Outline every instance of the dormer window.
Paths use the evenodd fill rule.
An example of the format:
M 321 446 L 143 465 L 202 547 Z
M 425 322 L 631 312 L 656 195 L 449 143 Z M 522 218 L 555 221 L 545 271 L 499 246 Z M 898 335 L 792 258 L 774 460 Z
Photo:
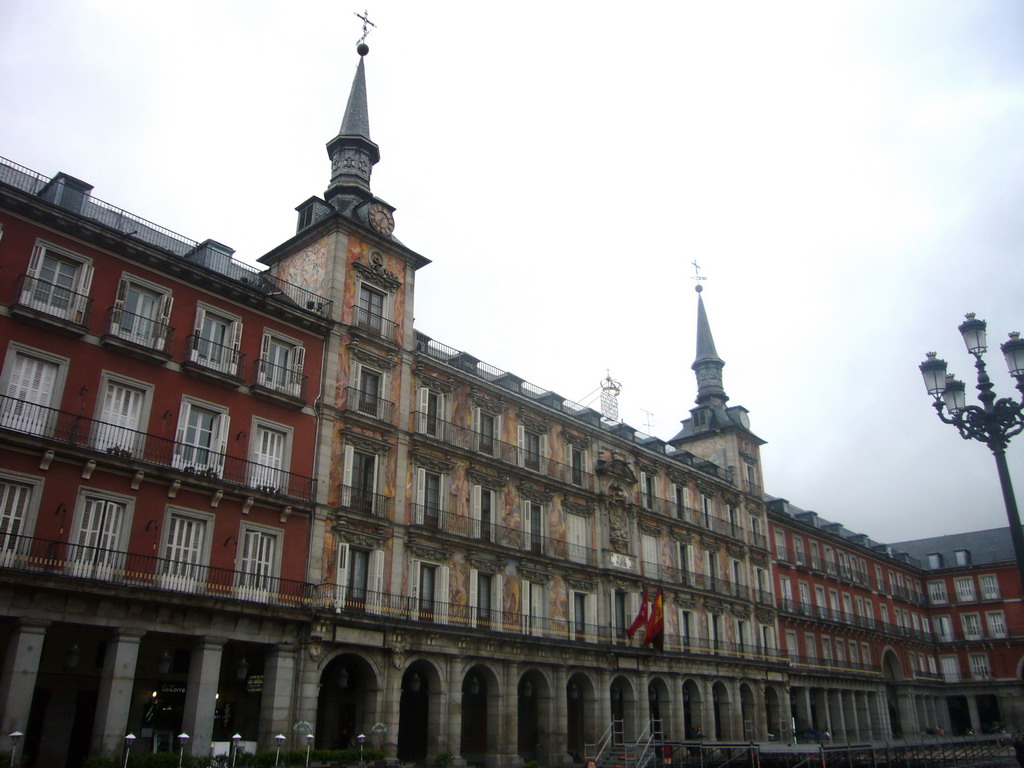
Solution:
M 954 552 L 956 564 L 959 566 L 967 566 L 971 564 L 970 552 L 966 549 L 959 549 Z
M 929 569 L 938 569 L 943 567 L 943 556 L 939 553 L 929 553 L 927 556 L 927 560 Z
M 698 409 L 693 412 L 693 423 L 694 427 L 699 428 L 707 427 L 709 422 L 709 411 L 706 409 Z

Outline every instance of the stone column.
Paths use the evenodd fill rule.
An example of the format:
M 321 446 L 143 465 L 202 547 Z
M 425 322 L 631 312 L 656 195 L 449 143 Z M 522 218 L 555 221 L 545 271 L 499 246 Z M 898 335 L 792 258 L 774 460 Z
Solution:
M 0 672 L 0 705 L 2 712 L 0 719 L 4 734 L 27 730 L 29 713 L 35 688 L 46 631 L 51 622 L 21 619 L 17 621 L 16 627 L 12 632 L 8 643 L 2 672 Z
M 742 698 L 738 679 L 734 679 L 729 682 L 730 710 L 731 729 L 726 738 L 736 741 L 741 741 L 746 740 L 746 725 L 743 711 Z
M 857 692 L 849 690 L 845 690 L 840 693 L 842 699 L 845 733 L 847 741 L 854 741 L 860 739 L 860 731 L 858 723 L 858 715 L 855 697 Z
M 109 640 L 105 656 L 96 709 L 92 740 L 94 749 L 104 755 L 119 758 L 123 747 L 127 728 L 140 643 L 144 632 L 137 630 L 118 630 Z
M 518 754 L 518 741 L 519 725 L 518 721 L 519 675 L 519 665 L 515 663 L 508 663 L 505 670 L 504 695 L 497 696 L 494 701 L 500 702 L 499 719 L 501 723 L 501 739 L 498 745 L 502 767 L 514 766 L 521 763 L 521 759 Z
M 868 698 L 869 694 L 862 691 L 855 692 L 855 702 L 857 713 L 859 736 L 860 740 L 872 740 L 876 738 L 874 731 L 874 724 L 871 719 Z
M 812 726 L 812 721 L 810 695 L 810 689 L 805 686 L 792 689 L 791 695 L 795 697 L 796 709 L 796 728 L 797 732 L 805 730 Z
M 547 711 L 538 704 L 538 725 L 541 745 L 546 759 L 540 761 L 541 765 L 556 766 L 563 764 L 563 757 L 567 761 L 565 740 L 568 729 L 568 705 L 567 686 L 568 676 L 564 666 L 556 666 L 553 675 L 553 688 L 546 703 Z M 534 696 L 540 696 L 541 692 L 535 685 Z
M 900 737 L 904 739 L 913 738 L 921 731 L 917 724 L 917 718 L 912 696 L 908 693 L 899 693 L 897 696 L 897 706 L 902 732 Z
M 386 659 L 383 665 L 384 671 L 384 679 L 382 683 L 381 697 L 378 701 L 379 720 L 388 728 L 383 740 L 385 756 L 389 761 L 396 760 L 400 718 L 400 702 L 402 694 L 401 688 L 403 673 L 400 657 L 393 655 Z
M 713 681 L 706 680 L 702 682 L 703 693 L 702 697 L 703 707 L 703 733 L 706 740 L 716 740 L 715 723 L 713 689 Z
M 610 672 L 606 670 L 601 670 L 598 676 L 598 689 L 596 693 L 597 705 L 594 715 L 598 717 L 599 721 L 596 728 L 594 729 L 595 737 L 599 739 L 611 723 L 612 717 L 611 713 L 610 686 Z
M 225 639 L 211 637 L 198 640 L 191 654 L 183 716 L 183 731 L 191 736 L 186 748 L 189 755 L 205 758 L 209 755 L 210 750 L 222 653 Z
M 295 663 L 296 647 L 291 644 L 278 644 L 266 654 L 259 720 L 259 749 L 273 749 L 277 745 L 274 737 L 278 734 L 285 735 L 290 742 L 293 736 L 291 729 L 293 721 L 291 710 L 291 704 L 295 681 Z
M 649 736 L 653 735 L 650 731 L 652 714 L 651 714 L 648 688 L 649 676 L 646 671 L 640 671 L 637 676 L 637 692 L 634 713 L 633 734 L 626 733 L 629 739 L 631 735 L 633 740 L 639 738 L 642 733 L 647 732 Z
M 754 728 L 752 736 L 753 740 L 766 742 L 769 739 L 767 735 L 770 729 L 767 720 L 766 691 L 767 685 L 762 683 L 757 685 L 756 691 L 754 694 L 754 704 L 753 708 L 754 716 Z
M 973 729 L 975 734 L 981 733 L 980 719 L 976 699 L 974 693 L 966 695 L 971 725 L 972 730 Z
M 670 741 L 683 739 L 683 727 L 682 704 L 679 678 L 669 677 L 668 684 L 668 701 L 664 704 L 668 705 L 668 718 L 662 711 L 663 727 L 665 739 Z
M 464 766 L 465 761 L 461 754 L 462 714 L 463 662 L 462 656 L 454 656 L 449 659 L 448 674 L 447 710 L 444 715 L 446 726 L 440 730 L 445 734 L 440 747 L 442 752 L 447 752 L 453 756 L 453 765 Z M 497 733 L 490 734 L 500 747 L 500 728 Z M 495 718 L 490 718 L 489 727 Z

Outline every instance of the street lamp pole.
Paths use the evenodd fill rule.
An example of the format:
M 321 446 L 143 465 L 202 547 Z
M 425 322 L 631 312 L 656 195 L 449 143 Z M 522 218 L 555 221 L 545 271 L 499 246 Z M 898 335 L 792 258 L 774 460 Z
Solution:
M 919 367 L 939 418 L 945 423 L 955 426 L 964 440 L 974 439 L 987 444 L 995 459 L 1021 584 L 1024 588 L 1024 538 L 1005 453 L 1011 438 L 1024 431 L 1024 341 L 1017 332 L 1009 333 L 1009 340 L 1000 346 L 1010 373 L 1016 380 L 1016 387 L 1022 394 L 1020 401 L 1006 397 L 997 399 L 982 356 L 987 351 L 986 322 L 969 313 L 959 329 L 968 351 L 975 359 L 978 396 L 981 406 L 965 404 L 965 383 L 946 373 L 947 363 L 931 351 Z
M 125 745 L 124 750 L 124 757 L 123 768 L 127 768 L 131 748 L 137 737 L 132 733 L 128 733 L 124 738 Z
M 179 750 L 178 768 L 181 768 L 183 760 L 183 756 L 186 743 L 188 742 L 190 737 L 188 733 L 183 732 L 177 736 L 180 745 Z
M 276 744 L 275 768 L 279 765 L 280 759 L 280 752 L 282 744 L 285 742 L 286 738 L 284 735 L 279 733 L 274 737 Z

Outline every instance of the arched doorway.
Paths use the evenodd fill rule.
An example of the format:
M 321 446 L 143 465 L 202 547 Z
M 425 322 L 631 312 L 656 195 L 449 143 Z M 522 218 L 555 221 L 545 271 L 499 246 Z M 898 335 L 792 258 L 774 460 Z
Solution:
M 700 687 L 693 680 L 687 680 L 682 687 L 684 738 L 688 740 L 699 739 L 704 737 L 703 711 Z
M 883 652 L 882 663 L 882 670 L 886 685 L 887 710 L 892 736 L 898 738 L 902 736 L 906 725 L 902 721 L 899 698 L 899 684 L 903 679 L 902 669 L 896 654 L 890 647 Z
M 433 666 L 423 660 L 418 660 L 409 666 L 402 677 L 399 711 L 399 729 L 397 743 L 398 759 L 405 761 L 422 761 L 427 757 L 430 741 L 431 728 L 436 728 L 438 720 L 435 704 L 439 704 L 442 693 L 440 679 Z
M 627 678 L 621 676 L 615 678 L 611 683 L 608 693 L 610 700 L 610 707 L 613 724 L 613 736 L 616 744 L 621 744 L 626 740 L 636 739 L 647 725 L 638 723 L 637 718 L 637 700 L 636 693 L 631 683 Z
M 647 693 L 651 727 L 651 734 L 661 740 L 672 738 L 670 733 L 673 720 L 671 708 L 671 699 L 667 684 L 660 678 L 654 678 L 648 684 Z
M 356 735 L 367 732 L 372 723 L 371 719 L 376 695 L 379 688 L 374 670 L 364 658 L 351 654 L 342 654 L 331 660 L 321 673 L 317 712 L 317 724 L 315 736 L 316 747 L 320 749 L 344 749 L 356 745 Z
M 490 669 L 483 665 L 477 665 L 466 671 L 461 684 L 462 696 L 462 715 L 460 748 L 463 758 L 470 764 L 482 764 L 489 753 L 494 753 L 497 749 L 498 719 L 500 712 L 500 694 L 498 680 Z
M 773 734 L 776 741 L 785 741 L 788 736 L 789 723 L 783 717 L 779 695 L 773 686 L 767 684 L 764 691 L 764 699 L 766 718 L 766 724 L 770 740 Z
M 749 684 L 742 682 L 739 689 L 740 723 L 742 730 L 741 738 L 746 741 L 753 741 L 758 739 L 758 729 L 756 719 L 756 711 L 753 692 Z
M 593 726 L 593 714 L 596 709 L 596 690 L 592 682 L 587 676 L 578 673 L 571 676 L 566 684 L 567 718 L 566 741 L 566 750 L 577 763 L 583 759 L 585 743 L 597 741 Z
M 716 682 L 712 688 L 712 704 L 713 722 L 712 739 L 719 740 L 734 738 L 730 728 L 731 712 L 731 703 L 728 690 L 722 682 Z
M 533 670 L 523 674 L 517 686 L 517 752 L 524 761 L 536 761 L 546 765 L 547 759 L 548 740 L 550 736 L 549 725 L 552 719 L 552 701 L 551 692 L 546 680 L 540 672 Z

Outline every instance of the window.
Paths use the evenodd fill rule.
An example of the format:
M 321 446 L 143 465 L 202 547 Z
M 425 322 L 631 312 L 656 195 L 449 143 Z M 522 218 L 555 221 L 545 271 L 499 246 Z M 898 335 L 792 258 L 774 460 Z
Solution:
M 419 468 L 417 472 L 417 497 L 418 501 L 415 522 L 420 525 L 425 525 L 436 528 L 439 526 L 439 520 L 443 511 L 444 491 L 446 478 L 440 473 L 431 469 Z
M 865 614 L 867 618 L 868 626 L 871 628 L 873 628 L 875 624 L 875 619 L 873 603 L 871 600 L 865 599 Z
M 417 414 L 417 431 L 423 434 L 431 435 L 440 439 L 448 439 L 447 430 L 447 399 L 444 394 L 425 387 L 419 387 L 419 404 Z
M 142 455 L 145 443 L 145 426 L 144 419 L 147 409 L 149 389 L 111 377 L 106 377 L 101 384 L 102 396 L 99 398 L 97 420 L 93 428 L 93 445 L 99 450 L 122 456 Z
M 288 448 L 290 441 L 290 429 L 257 421 L 254 426 L 250 443 L 251 462 L 249 474 L 249 484 L 267 493 L 286 493 L 288 489 Z
M 829 589 L 829 600 L 832 618 L 838 620 L 840 616 L 839 598 L 837 590 Z
M 701 493 L 701 512 L 704 526 L 709 529 L 712 527 L 713 509 L 713 497 Z
M 740 560 L 732 559 L 730 566 L 730 574 L 732 582 L 737 588 L 737 596 L 740 592 L 740 588 L 744 587 L 746 583 L 744 563 Z
M 983 680 L 990 679 L 992 676 L 989 665 L 989 661 L 986 653 L 971 653 L 968 658 L 972 678 L 976 680 Z
M 678 615 L 678 628 L 681 650 L 688 650 L 691 645 L 691 640 L 693 635 L 694 623 L 694 619 L 692 611 L 685 609 L 680 609 Z
M 997 577 L 993 574 L 979 576 L 979 583 L 982 600 L 994 600 L 1000 598 L 1000 592 Z
M 880 619 L 883 624 L 889 623 L 889 619 L 888 606 L 886 603 L 879 603 L 879 611 Z
M 978 614 L 963 614 L 961 618 L 965 640 L 976 640 L 981 638 L 981 629 L 980 620 Z
M 19 545 L 28 528 L 28 515 L 33 496 L 33 485 L 6 478 L 0 478 L 0 564 L 5 566 L 10 565 L 12 556 L 24 547 Z
M 586 472 L 585 465 L 585 453 L 581 448 L 574 446 L 569 446 L 570 470 L 570 482 L 577 486 L 583 486 Z
M 801 609 L 805 609 L 809 606 L 811 601 L 810 596 L 810 589 L 808 584 L 805 580 L 798 583 L 798 589 L 801 605 Z
M 775 530 L 775 543 L 776 557 L 781 560 L 788 561 L 789 559 L 786 548 L 785 533 L 781 530 Z M 702 495 L 702 502 L 704 497 Z
M 794 559 L 797 564 L 802 565 L 806 564 L 805 552 L 804 547 L 804 542 L 802 538 L 794 536 L 792 540 Z
M 21 303 L 36 310 L 73 323 L 84 324 L 87 318 L 88 298 L 93 272 L 93 266 L 84 258 L 49 245 L 36 244 L 30 260 L 27 277 L 22 288 Z
M 759 485 L 757 482 L 757 476 L 755 467 L 750 464 L 745 464 L 745 470 L 747 486 L 748 491 L 756 494 L 759 490 Z
M 612 589 L 611 594 L 611 613 L 613 629 L 613 641 L 622 643 L 626 642 L 625 631 L 628 626 L 627 616 L 632 612 L 627 609 L 627 605 L 630 601 L 630 594 L 624 591 Z
M 376 493 L 378 478 L 378 454 L 350 446 L 345 448 L 345 467 L 343 482 L 341 504 L 355 510 L 370 513 L 383 511 L 378 509 L 378 498 Z
M 495 574 L 482 572 L 475 569 L 470 569 L 470 589 L 469 598 L 471 626 L 483 629 L 496 629 L 500 628 L 498 608 L 501 602 L 500 591 L 500 578 Z
M 939 553 L 929 553 L 927 556 L 928 569 L 938 569 L 943 567 L 943 556 Z
M 546 612 L 545 605 L 545 588 L 543 583 L 531 581 L 524 579 L 522 583 L 524 626 L 524 631 L 529 634 L 538 636 L 544 633 Z
M 839 665 L 845 665 L 845 645 L 842 639 L 836 637 L 835 642 L 835 659 Z
M 588 639 L 588 623 L 593 612 L 592 606 L 593 596 L 586 592 L 572 591 L 570 597 L 569 607 L 570 613 L 571 639 L 585 643 Z
M 342 542 L 338 544 L 337 562 L 337 586 L 336 605 L 338 610 L 365 611 L 379 614 L 383 605 L 383 579 L 384 557 L 383 551 L 352 547 L 347 543 Z
M 680 575 L 680 584 L 693 586 L 695 570 L 694 562 L 695 554 L 694 546 L 691 544 L 678 543 L 678 551 Z
M 711 649 L 716 650 L 720 648 L 724 639 L 722 636 L 721 615 L 711 612 L 707 612 L 707 630 L 708 644 Z
M 946 603 L 948 599 L 945 581 L 932 581 L 928 583 L 928 591 L 929 599 L 932 604 L 942 604 Z
M 817 658 L 818 654 L 816 636 L 812 633 L 805 633 L 805 639 L 804 643 L 805 651 L 805 655 L 810 658 L 813 659 Z
M 385 375 L 379 371 L 370 368 L 358 363 L 355 379 L 358 383 L 356 410 L 377 419 L 387 418 L 383 396 L 385 389 Z
M 211 517 L 180 511 L 169 512 L 165 533 L 163 552 L 164 560 L 159 581 L 161 587 L 184 592 L 195 592 L 205 581 L 205 564 L 208 554 L 207 528 Z
M 579 563 L 586 563 L 588 559 L 589 540 L 588 519 L 582 515 L 568 514 L 566 518 L 567 525 L 568 555 L 571 561 Z
M 957 566 L 967 566 L 971 564 L 970 551 L 965 549 L 959 549 L 954 552 L 955 561 Z
M 449 567 L 421 561 L 414 561 L 412 571 L 412 601 L 416 609 L 419 621 L 446 624 L 448 619 Z
M 642 507 L 648 510 L 653 510 L 655 502 L 656 492 L 656 478 L 653 474 L 642 471 L 640 474 L 640 503 Z
M 995 638 L 1003 638 L 1007 636 L 1005 617 L 1002 611 L 990 612 L 986 614 L 986 618 L 989 636 Z
M 3 371 L 4 386 L 1 391 L 5 394 L 0 412 L 0 426 L 21 432 L 39 435 L 50 434 L 56 426 L 56 413 L 52 408 L 59 400 L 66 360 L 28 350 L 12 344 L 7 357 Z
M 124 538 L 129 527 L 126 523 L 129 512 L 129 498 L 119 498 L 96 492 L 86 492 L 81 495 L 76 516 L 77 520 L 68 559 L 70 574 L 82 577 L 109 580 L 115 572 L 124 568 L 125 554 Z
M 939 660 L 941 673 L 946 682 L 959 682 L 960 678 L 960 668 L 958 656 L 951 655 L 949 656 L 941 656 Z
M 688 486 L 681 484 L 673 484 L 671 487 L 671 496 L 673 503 L 675 515 L 677 519 L 685 519 L 687 510 L 689 507 L 689 490 Z M 752 523 L 757 519 L 753 517 Z
M 709 411 L 706 409 L 697 409 L 693 411 L 693 423 L 694 427 L 706 427 L 709 422 Z
M 538 553 L 543 553 L 543 535 L 544 531 L 543 520 L 544 512 L 542 504 L 531 500 L 526 500 L 523 504 L 523 520 L 527 551 Z
M 169 338 L 169 324 L 173 297 L 160 286 L 128 276 L 123 276 L 119 283 L 111 317 L 110 332 L 117 337 L 138 345 L 158 351 L 164 351 Z
M 867 642 L 861 642 L 861 659 L 863 664 L 867 665 L 871 665 L 871 645 Z
M 954 581 L 958 602 L 969 602 L 975 600 L 975 592 L 973 579 L 969 577 L 955 579 Z
M 242 324 L 239 319 L 200 305 L 197 314 L 195 328 L 191 338 L 190 349 L 190 361 L 207 368 L 231 376 L 238 376 L 239 371 Z
M 186 400 L 182 404 L 178 422 L 175 450 L 175 467 L 206 475 L 217 475 L 222 471 L 223 467 L 228 437 L 229 415 L 222 410 Z
M 822 636 L 821 643 L 822 657 L 826 662 L 830 662 L 832 659 L 832 649 L 831 638 Z
M 278 532 L 253 526 L 245 526 L 241 532 L 238 553 L 236 596 L 241 599 L 259 602 L 268 602 L 271 594 L 275 592 L 275 584 L 279 566 Z
M 487 455 L 495 455 L 497 437 L 500 431 L 499 426 L 499 416 L 476 408 L 474 412 L 474 431 L 476 435 L 476 448 L 478 452 Z
M 799 651 L 796 632 L 792 631 L 786 631 L 785 636 L 786 644 L 786 648 L 788 655 L 791 660 L 796 660 L 799 656 Z
M 759 518 L 751 516 L 750 521 L 750 529 L 752 536 L 752 543 L 757 546 L 764 546 L 762 538 L 761 527 L 761 522 Z
M 547 436 L 521 426 L 518 430 L 519 438 L 519 465 L 537 471 L 541 471 L 542 459 L 546 457 L 546 450 Z
M 852 665 L 859 665 L 859 659 L 857 642 L 853 640 L 848 640 L 848 658 Z
M 792 583 L 790 579 L 785 577 L 780 577 L 780 590 L 784 609 L 791 610 L 793 609 L 793 600 Z
M 301 343 L 270 332 L 265 332 L 262 338 L 257 383 L 261 386 L 297 398 L 303 397 L 303 372 L 305 349 Z
M 495 491 L 478 485 L 473 485 L 473 500 L 471 512 L 472 528 L 471 535 L 484 541 L 495 541 L 496 526 L 495 521 L 498 510 Z
M 644 574 L 647 578 L 657 580 L 659 577 L 659 567 L 658 542 L 655 536 L 647 534 L 641 534 L 641 555 L 643 563 L 643 570 Z
M 381 292 L 362 284 L 359 293 L 359 302 L 356 320 L 356 326 L 379 335 L 383 333 L 386 295 Z

